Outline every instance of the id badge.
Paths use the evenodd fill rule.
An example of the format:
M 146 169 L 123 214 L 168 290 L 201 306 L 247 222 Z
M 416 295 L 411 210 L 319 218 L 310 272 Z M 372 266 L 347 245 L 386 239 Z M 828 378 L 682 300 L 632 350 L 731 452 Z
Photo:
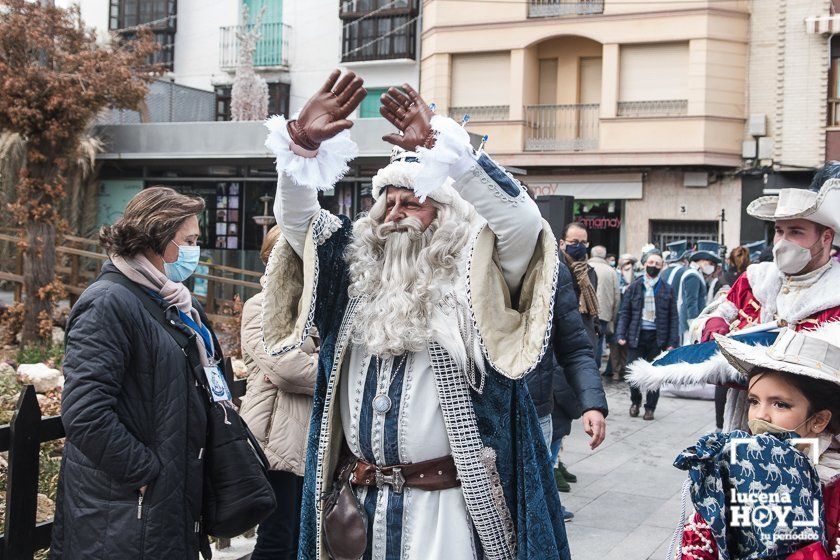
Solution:
M 232 396 L 228 388 L 225 380 L 220 371 L 219 367 L 214 365 L 203 367 L 212 396 L 214 402 L 227 401 L 232 400 Z

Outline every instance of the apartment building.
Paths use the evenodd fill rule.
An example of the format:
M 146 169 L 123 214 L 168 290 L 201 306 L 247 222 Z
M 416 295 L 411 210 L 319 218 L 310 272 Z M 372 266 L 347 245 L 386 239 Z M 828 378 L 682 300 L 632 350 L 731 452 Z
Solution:
M 489 134 L 488 151 L 516 172 L 538 197 L 575 196 L 575 215 L 590 226 L 590 240 L 606 245 L 611 252 L 636 252 L 649 241 L 662 245 L 676 239 L 721 239 L 730 247 L 740 242 L 743 199 L 739 171 L 747 111 L 747 70 L 750 53 L 750 3 L 734 1 L 542 0 L 428 0 L 424 5 L 421 44 L 421 94 L 455 118 L 470 114 L 469 131 Z
M 264 11 L 253 66 L 269 85 L 269 113 L 295 114 L 335 67 L 349 68 L 364 77 L 370 93 L 358 111 L 352 133 L 361 149 L 344 181 L 323 195 L 322 205 L 338 213 L 353 215 L 371 205 L 370 178 L 387 160 L 390 150 L 380 137 L 393 129 L 378 113 L 378 97 L 388 86 L 407 82 L 419 88 L 419 0 L 107 0 L 57 0 L 58 6 L 79 3 L 83 20 L 105 41 L 112 35 L 129 40 L 140 25 L 151 28 L 161 47 L 155 58 L 167 71 L 152 87 L 142 111 L 112 111 L 103 117 L 96 131 L 107 143 L 100 157 L 100 223 L 113 222 L 133 195 L 145 186 L 163 184 L 204 197 L 208 209 L 202 221 L 204 243 L 212 248 L 204 254 L 218 262 L 245 267 L 257 267 L 263 227 L 253 219 L 271 212 L 267 197 L 274 196 L 276 175 L 271 154 L 263 146 L 265 130 L 260 122 L 230 122 L 231 89 L 239 56 L 237 33 L 254 25 L 254 17 Z M 242 5 L 249 7 L 247 21 L 242 18 Z
M 835 35 L 840 31 L 840 16 L 836 15 L 838 6 L 828 0 L 773 0 L 760 2 L 753 0 L 750 24 L 751 39 L 749 56 L 748 121 L 743 140 L 743 154 L 745 161 L 743 176 L 744 193 L 752 198 L 766 194 L 776 194 L 780 188 L 808 187 L 814 170 L 828 160 L 840 160 L 840 86 L 840 43 Z M 745 225 L 751 238 L 758 238 L 764 231 L 764 225 L 751 222 Z

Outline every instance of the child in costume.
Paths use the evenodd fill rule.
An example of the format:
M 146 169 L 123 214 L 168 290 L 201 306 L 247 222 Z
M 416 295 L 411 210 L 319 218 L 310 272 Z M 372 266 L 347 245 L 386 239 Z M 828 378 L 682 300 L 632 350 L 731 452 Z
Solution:
M 681 521 L 675 540 L 680 540 L 680 547 L 668 557 L 689 560 L 750 560 L 767 558 L 793 560 L 823 560 L 840 558 L 840 444 L 836 435 L 840 432 L 840 323 L 835 322 L 811 332 L 782 331 L 772 346 L 752 346 L 717 335 L 716 340 L 727 361 L 748 378 L 749 432 L 736 431 L 706 435 L 678 456 L 674 466 L 689 472 L 687 487 L 696 512 L 686 524 Z M 795 437 L 817 440 L 817 448 L 796 442 Z

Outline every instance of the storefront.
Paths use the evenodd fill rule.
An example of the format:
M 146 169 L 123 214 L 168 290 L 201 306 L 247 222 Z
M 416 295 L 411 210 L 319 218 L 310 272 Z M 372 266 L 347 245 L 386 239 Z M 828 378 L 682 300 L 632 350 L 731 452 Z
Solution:
M 544 170 L 531 170 L 527 175 L 521 178 L 538 200 L 548 197 L 574 196 L 573 219 L 586 225 L 589 236 L 590 246 L 601 245 L 605 246 L 609 254 L 617 255 L 624 251 L 625 237 L 625 201 L 630 200 L 641 199 L 643 194 L 643 173 L 583 174 L 544 175 Z M 555 230 L 555 235 L 559 236 L 561 232 Z

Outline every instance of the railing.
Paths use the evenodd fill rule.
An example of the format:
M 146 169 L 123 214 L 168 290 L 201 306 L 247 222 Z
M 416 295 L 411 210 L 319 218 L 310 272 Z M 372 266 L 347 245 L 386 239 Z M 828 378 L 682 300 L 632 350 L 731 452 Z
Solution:
M 525 107 L 526 132 L 525 143 L 525 151 L 576 151 L 594 149 L 598 148 L 600 104 L 574 104 L 572 105 L 534 105 Z
M 681 116 L 687 114 L 688 101 L 684 99 L 677 100 L 628 101 L 620 101 L 617 105 L 617 115 L 621 117 L 649 117 L 672 116 Z
M 6 506 L 4 532 L 0 536 L 0 560 L 32 560 L 35 552 L 50 547 L 53 520 L 37 524 L 36 519 L 39 476 L 39 458 L 40 444 L 61 439 L 65 434 L 60 416 L 42 417 L 34 386 L 28 384 L 21 393 L 10 425 L 0 426 L 0 452 L 8 452 L 8 465 L 6 485 Z M 235 380 L 229 357 L 225 362 L 225 376 L 236 404 L 245 393 L 246 383 L 245 379 Z
M 490 105 L 486 106 L 458 106 L 449 108 L 449 117 L 458 120 L 462 119 L 464 115 L 468 115 L 472 121 L 497 121 L 509 119 L 509 105 Z
M 529 5 L 529 17 L 549 17 L 566 16 L 600 14 L 604 12 L 604 0 L 530 0 Z
M 57 255 L 63 257 L 66 263 L 59 261 L 56 267 L 56 272 L 62 280 L 72 306 L 90 283 L 97 277 L 101 262 L 109 259 L 106 254 L 93 250 L 87 250 L 79 247 L 98 247 L 98 240 L 66 235 L 62 237 L 62 245 L 55 246 Z M 207 295 L 203 299 L 204 308 L 211 320 L 219 318 L 218 312 L 229 302 L 216 298 L 216 288 L 220 286 L 230 286 L 248 289 L 255 293 L 262 289 L 258 279 L 263 275 L 259 272 L 235 268 L 212 263 L 199 263 L 208 268 L 210 274 L 195 273 L 192 277 L 207 279 Z M 16 268 L 14 272 L 0 271 L 0 280 L 16 283 L 14 302 L 20 302 L 23 282 L 23 265 L 22 252 L 17 249 Z M 11 246 L 16 249 L 23 240 L 18 236 L 0 233 L 0 241 L 12 242 Z M 222 276 L 225 273 L 245 277 L 254 278 L 255 282 Z M 81 259 L 88 259 L 84 264 Z
M 100 114 L 96 122 L 103 125 L 118 124 L 131 124 L 161 122 L 206 122 L 215 120 L 215 93 L 173 83 L 168 81 L 159 80 L 152 83 L 139 110 L 109 109 Z
M 257 43 L 254 58 L 254 67 L 259 68 L 288 66 L 289 38 L 291 30 L 290 26 L 279 22 L 262 23 L 259 29 L 261 36 Z M 246 28 L 250 30 L 254 26 L 250 24 L 246 26 L 228 26 L 220 28 L 220 56 L 219 67 L 225 70 L 231 70 L 236 67 L 239 57 L 239 42 L 237 38 L 237 32 Z
M 828 126 L 840 126 L 840 99 L 836 98 L 828 98 Z

